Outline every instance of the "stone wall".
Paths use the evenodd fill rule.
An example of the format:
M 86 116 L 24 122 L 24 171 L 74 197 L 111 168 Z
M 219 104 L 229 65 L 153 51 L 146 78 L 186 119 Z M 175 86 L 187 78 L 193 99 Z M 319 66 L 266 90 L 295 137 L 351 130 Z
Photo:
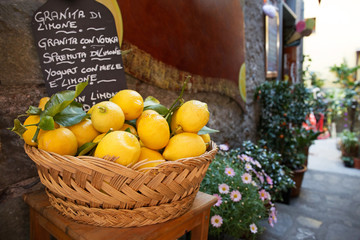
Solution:
M 46 95 L 45 87 L 42 78 L 37 55 L 33 41 L 30 25 L 33 12 L 45 2 L 45 0 L 16 0 L 10 1 L 0 0 L 0 53 L 1 57 L 0 62 L 0 185 L 0 239 L 10 239 L 22 240 L 29 239 L 29 219 L 28 208 L 22 200 L 22 195 L 27 192 L 42 188 L 38 178 L 35 166 L 31 160 L 25 154 L 23 148 L 23 141 L 16 135 L 5 128 L 12 126 L 13 120 L 16 116 L 26 111 L 29 105 L 36 105 L 42 96 Z M 243 140 L 254 140 L 256 136 L 256 125 L 259 118 L 258 109 L 253 100 L 254 88 L 264 81 L 264 54 L 262 0 L 245 1 L 246 60 L 247 72 L 247 86 L 248 102 L 246 106 L 246 112 L 243 112 L 236 102 L 227 96 L 214 93 L 185 93 L 185 100 L 196 99 L 207 102 L 211 113 L 211 118 L 208 126 L 220 130 L 220 133 L 212 135 L 213 140 L 218 143 L 228 143 L 233 147 L 239 146 Z M 132 77 L 127 75 L 128 87 L 138 91 L 145 97 L 151 95 L 156 96 L 163 104 L 168 106 L 176 97 L 178 93 L 151 86 Z

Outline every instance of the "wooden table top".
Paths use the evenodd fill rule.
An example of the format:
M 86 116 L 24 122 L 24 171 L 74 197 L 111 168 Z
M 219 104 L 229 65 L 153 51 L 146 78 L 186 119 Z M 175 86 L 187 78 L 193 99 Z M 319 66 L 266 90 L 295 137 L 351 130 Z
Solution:
M 131 239 L 135 240 L 142 239 L 169 239 L 167 236 L 176 234 L 179 230 L 178 234 L 183 234 L 186 232 L 191 230 L 195 226 L 200 224 L 201 219 L 199 218 L 200 214 L 208 209 L 216 203 L 217 199 L 213 196 L 202 192 L 198 192 L 191 209 L 181 217 L 163 223 L 141 227 L 123 228 L 101 227 L 78 223 L 68 218 L 63 216 L 54 208 L 49 204 L 48 197 L 44 191 L 39 191 L 23 195 L 24 200 L 30 207 L 34 209 L 48 221 L 53 224 L 71 238 L 84 240 L 89 239 L 89 240 L 104 239 L 110 240 L 119 239 Z M 184 232 L 184 228 L 180 229 L 180 225 L 186 228 Z

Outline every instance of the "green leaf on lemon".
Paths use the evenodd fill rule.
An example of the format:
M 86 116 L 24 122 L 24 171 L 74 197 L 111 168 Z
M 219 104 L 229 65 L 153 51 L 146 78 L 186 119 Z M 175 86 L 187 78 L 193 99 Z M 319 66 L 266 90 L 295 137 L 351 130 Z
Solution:
M 82 156 L 86 154 L 96 147 L 98 143 L 89 142 L 84 144 L 78 149 L 77 155 L 79 156 Z
M 168 112 L 169 110 L 164 106 L 160 104 L 156 104 L 154 105 L 150 105 L 146 107 L 144 107 L 144 111 L 147 110 L 153 110 L 159 113 L 160 115 L 165 116 Z
M 51 116 L 47 116 L 45 115 L 40 117 L 40 121 L 38 125 L 39 128 L 45 130 L 51 130 L 55 129 L 55 125 L 54 118 Z
M 80 94 L 83 90 L 88 84 L 88 82 L 83 82 L 76 85 L 76 90 L 74 91 L 67 90 L 53 94 L 47 103 L 44 110 L 41 114 L 41 117 L 45 115 L 54 117 L 54 116 L 62 111 L 69 105 L 73 102 L 76 97 L 80 95 Z
M 29 106 L 29 109 L 25 112 L 29 115 L 40 115 L 42 110 L 43 109 L 33 106 Z
M 54 120 L 59 124 L 66 127 L 67 126 L 71 126 L 76 124 L 80 122 L 87 116 L 86 112 L 82 109 L 82 104 L 74 101 L 64 109 L 60 112 L 58 113 L 54 116 Z
M 218 130 L 212 129 L 206 126 L 205 126 L 196 134 L 200 135 L 207 134 L 216 133 L 220 131 Z
M 154 97 L 153 96 L 149 96 L 145 99 L 144 104 L 144 108 L 149 106 L 154 105 L 160 104 L 160 101 Z
M 22 135 L 25 134 L 23 133 L 27 131 L 27 128 L 22 124 L 21 123 L 18 119 L 14 119 L 14 127 L 10 130 L 17 134 L 22 138 Z

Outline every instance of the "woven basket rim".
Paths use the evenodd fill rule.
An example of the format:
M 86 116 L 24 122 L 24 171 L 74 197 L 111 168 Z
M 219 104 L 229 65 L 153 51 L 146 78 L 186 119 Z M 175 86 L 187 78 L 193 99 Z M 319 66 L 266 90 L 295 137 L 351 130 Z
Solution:
M 40 155 L 53 157 L 56 159 L 69 160 L 67 161 L 63 161 L 63 164 L 76 165 L 82 165 L 83 160 L 92 160 L 93 164 L 99 167 L 105 167 L 101 164 L 105 163 L 112 168 L 121 169 L 123 170 L 139 172 L 138 170 L 132 168 L 131 164 L 128 166 L 124 166 L 113 161 L 105 160 L 107 159 L 91 156 L 81 156 L 61 155 L 53 152 L 49 152 L 27 144 L 25 142 L 24 147 L 25 151 L 29 156 L 29 153 L 42 154 Z M 160 164 L 148 170 L 153 170 L 160 169 L 167 165 L 175 165 L 181 163 L 185 163 L 189 161 L 192 161 L 197 158 L 203 158 L 207 159 L 212 156 L 216 154 L 218 150 L 215 142 L 211 141 L 208 148 L 204 153 L 199 156 L 195 157 L 191 157 L 178 159 L 174 161 L 170 161 L 166 160 L 165 162 Z M 144 172 L 144 174 L 150 172 L 151 171 Z

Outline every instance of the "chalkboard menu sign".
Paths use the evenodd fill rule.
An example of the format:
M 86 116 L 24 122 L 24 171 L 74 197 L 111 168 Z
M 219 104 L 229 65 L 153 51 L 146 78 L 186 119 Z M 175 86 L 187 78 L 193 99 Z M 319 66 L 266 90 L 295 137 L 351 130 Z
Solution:
M 39 54 L 42 71 L 48 93 L 50 95 L 63 90 L 74 90 L 76 85 L 87 80 L 89 84 L 82 93 L 76 100 L 83 104 L 85 110 L 87 110 L 96 103 L 102 101 L 107 100 L 120 90 L 126 88 L 126 83 L 120 47 L 113 15 L 111 14 L 110 10 L 103 5 L 93 0 L 49 0 L 34 13 L 32 21 L 35 43 Z

